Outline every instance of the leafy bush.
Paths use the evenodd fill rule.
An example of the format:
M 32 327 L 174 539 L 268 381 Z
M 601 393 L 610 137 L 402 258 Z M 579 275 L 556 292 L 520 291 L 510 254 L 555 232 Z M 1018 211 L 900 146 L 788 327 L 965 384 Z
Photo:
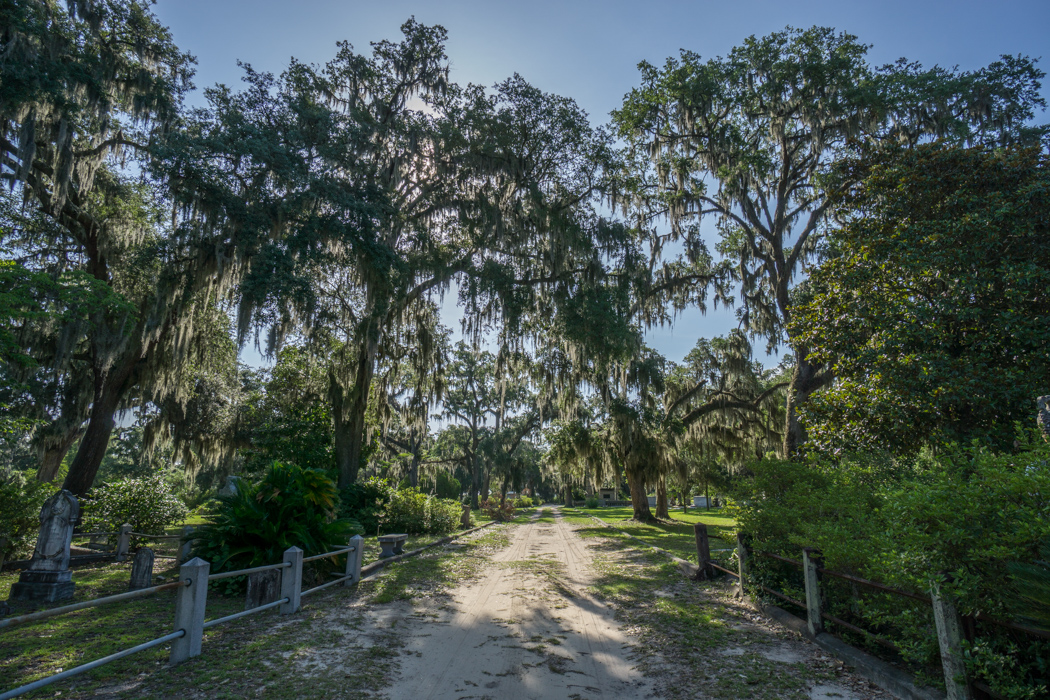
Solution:
M 0 538 L 7 538 L 7 544 L 1 553 L 7 559 L 30 555 L 34 547 L 40 524 L 39 515 L 44 502 L 54 493 L 55 487 L 50 484 L 40 484 L 31 472 L 23 473 L 16 471 L 11 471 L 0 475 Z
M 599 499 L 595 496 L 591 496 L 586 499 L 585 504 L 586 508 L 593 509 L 598 508 L 599 504 Z
M 252 484 L 242 480 L 235 495 L 219 496 L 212 523 L 196 530 L 193 554 L 211 562 L 213 571 L 235 570 L 280 562 L 285 550 L 292 546 L 299 546 L 307 556 L 334 550 L 345 546 L 349 537 L 361 532 L 360 524 L 350 520 L 337 518 L 339 499 L 335 483 L 319 470 L 274 462 L 260 483 Z
M 499 500 L 495 499 L 488 499 L 480 503 L 481 510 L 494 520 L 505 522 L 512 520 L 515 514 L 515 509 L 513 504 L 508 501 L 501 508 Z
M 393 492 L 386 510 L 381 528 L 387 532 L 401 532 L 411 534 L 443 534 L 453 531 L 458 524 L 461 508 L 457 501 L 438 498 L 421 493 L 416 489 L 408 488 Z
M 524 495 L 519 495 L 514 501 L 515 508 L 526 508 L 531 507 L 535 504 L 531 497 Z
M 440 471 L 436 476 L 436 485 L 435 494 L 438 498 L 458 500 L 461 496 L 462 490 L 461 484 L 459 480 Z
M 92 489 L 82 504 L 83 527 L 91 531 L 117 532 L 124 523 L 131 524 L 134 531 L 150 534 L 163 534 L 165 528 L 184 519 L 188 512 L 181 499 L 176 496 L 167 480 L 154 477 L 128 477 L 102 484 Z
M 1050 536 L 1050 447 L 1035 438 L 1024 442 L 1019 454 L 997 454 L 980 447 L 946 447 L 938 456 L 927 452 L 903 461 L 884 456 L 859 455 L 834 461 L 791 462 L 769 459 L 751 465 L 731 507 L 740 527 L 760 550 L 798 558 L 801 545 L 821 548 L 828 569 L 847 572 L 920 594 L 928 594 L 932 579 L 944 571 L 951 576 L 941 589 L 956 600 L 960 612 L 1009 619 L 1017 607 L 1015 587 L 1002 585 L 1018 567 L 1036 561 L 1041 541 Z M 859 600 L 849 583 L 826 578 L 823 587 L 830 613 L 897 640 L 905 660 L 931 669 L 940 666 L 930 607 L 898 597 L 864 593 Z M 992 626 L 978 625 L 979 638 L 969 647 L 970 671 L 1004 697 L 1017 698 L 1039 697 L 1050 685 L 1050 668 L 1039 660 L 1050 658 L 1050 644 L 1030 639 L 1021 644 Z M 767 585 L 800 595 L 803 587 L 797 569 L 758 556 L 752 560 L 756 578 Z
M 342 502 L 340 512 L 341 517 L 352 519 L 358 522 L 369 535 L 373 535 L 378 531 L 380 520 L 383 516 L 390 501 L 393 492 L 388 483 L 384 480 L 373 477 L 366 481 L 355 483 L 342 490 L 341 495 Z

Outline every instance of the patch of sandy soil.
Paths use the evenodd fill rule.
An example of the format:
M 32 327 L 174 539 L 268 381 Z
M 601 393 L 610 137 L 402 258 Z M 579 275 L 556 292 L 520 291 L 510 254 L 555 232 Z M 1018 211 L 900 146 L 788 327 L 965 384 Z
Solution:
M 481 579 L 451 591 L 452 601 L 416 607 L 415 614 L 399 627 L 404 645 L 400 674 L 386 691 L 392 700 L 492 698 L 509 699 L 571 698 L 655 698 L 650 684 L 636 669 L 631 657 L 632 642 L 616 622 L 613 610 L 586 592 L 594 576 L 587 565 L 588 555 L 578 536 L 559 519 L 556 523 L 528 522 L 511 531 L 512 544 L 494 557 L 492 568 Z

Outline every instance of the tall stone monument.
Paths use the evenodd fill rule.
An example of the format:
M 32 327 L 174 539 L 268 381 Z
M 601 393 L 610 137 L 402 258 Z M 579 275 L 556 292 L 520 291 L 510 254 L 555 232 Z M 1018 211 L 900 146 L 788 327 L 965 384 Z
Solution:
M 20 573 L 19 581 L 12 586 L 9 599 L 16 600 L 55 602 L 73 597 L 75 586 L 71 579 L 71 572 L 69 568 L 70 546 L 74 525 L 80 512 L 77 499 L 68 490 L 61 490 L 46 501 L 41 510 L 40 517 L 41 524 L 34 554 L 27 569 Z

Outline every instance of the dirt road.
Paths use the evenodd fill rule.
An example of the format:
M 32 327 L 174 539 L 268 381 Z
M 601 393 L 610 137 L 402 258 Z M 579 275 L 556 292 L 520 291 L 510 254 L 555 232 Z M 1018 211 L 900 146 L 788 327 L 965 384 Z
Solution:
M 387 691 L 394 700 L 498 697 L 502 699 L 578 698 L 647 698 L 653 694 L 650 686 L 632 664 L 630 642 L 614 619 L 613 611 L 586 592 L 592 580 L 589 557 L 579 537 L 558 518 L 553 522 L 532 521 L 515 529 L 511 545 L 497 555 L 489 572 L 480 580 L 452 591 L 453 603 L 432 611 L 433 619 L 425 625 L 409 625 L 399 676 Z

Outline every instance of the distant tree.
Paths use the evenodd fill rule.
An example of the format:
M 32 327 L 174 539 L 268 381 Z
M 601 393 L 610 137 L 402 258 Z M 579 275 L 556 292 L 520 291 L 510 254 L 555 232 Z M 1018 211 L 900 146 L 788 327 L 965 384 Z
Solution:
M 1039 93 L 1042 74 L 1029 58 L 1007 56 L 975 72 L 929 68 L 903 61 L 875 69 L 865 57 L 868 48 L 851 35 L 817 27 L 806 30 L 789 29 L 760 38 L 751 37 L 724 57 L 707 60 L 688 50 L 660 68 L 641 62 L 641 85 L 630 92 L 613 120 L 630 144 L 626 171 L 617 200 L 649 217 L 661 213 L 680 234 L 688 251 L 701 245 L 698 221 L 713 217 L 721 232 L 718 249 L 741 286 L 740 319 L 750 333 L 768 338 L 771 348 L 787 342 L 796 361 L 787 398 L 783 450 L 791 455 L 806 438 L 797 411 L 812 393 L 832 381 L 828 366 L 812 359 L 809 347 L 789 332 L 798 286 L 809 263 L 819 256 L 834 192 L 822 186 L 822 180 L 836 162 L 863 144 L 915 144 L 932 138 L 955 143 L 1000 145 L 1039 141 L 1048 129 L 1028 127 L 1036 107 L 1046 107 Z
M 964 149 L 927 145 L 913 149 L 874 152 L 843 165 L 841 178 L 852 184 L 837 203 L 846 221 L 828 237 L 834 256 L 813 272 L 809 292 L 798 306 L 791 330 L 838 379 L 807 408 L 803 416 L 816 446 L 826 450 L 883 449 L 911 453 L 923 446 L 980 439 L 1009 450 L 1016 436 L 1013 424 L 1031 425 L 1034 400 L 1050 386 L 1050 176 L 1050 160 L 1036 149 Z

